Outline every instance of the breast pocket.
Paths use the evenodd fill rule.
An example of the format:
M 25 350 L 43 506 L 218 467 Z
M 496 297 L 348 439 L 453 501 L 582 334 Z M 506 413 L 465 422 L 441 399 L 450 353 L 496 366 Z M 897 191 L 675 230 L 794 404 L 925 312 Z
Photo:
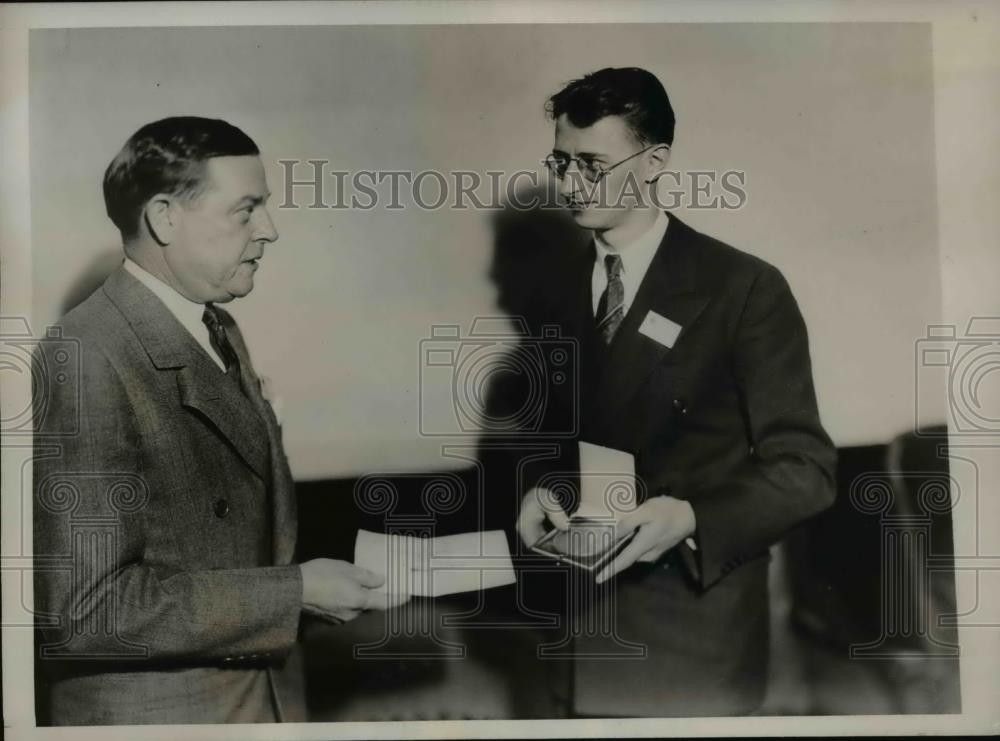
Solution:
M 698 428 L 714 417 L 719 405 L 732 405 L 735 399 L 735 388 L 729 360 L 723 347 L 696 341 L 698 337 L 688 338 L 687 343 L 683 339 L 667 353 L 651 374 L 637 407 L 646 420 L 647 434 L 677 436 L 687 430 Z
M 675 357 L 672 351 L 654 369 L 641 396 L 643 405 L 654 409 L 659 416 L 680 420 L 689 412 L 693 373 L 690 367 Z

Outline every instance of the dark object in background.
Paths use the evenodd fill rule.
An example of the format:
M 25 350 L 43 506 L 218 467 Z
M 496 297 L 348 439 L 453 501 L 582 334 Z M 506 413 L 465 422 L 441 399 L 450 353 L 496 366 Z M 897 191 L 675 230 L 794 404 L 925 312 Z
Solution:
M 838 467 L 838 499 L 833 507 L 792 534 L 786 542 L 793 604 L 792 617 L 794 626 L 842 657 L 867 664 L 885 682 L 896 713 L 956 713 L 961 711 L 957 627 L 940 624 L 956 612 L 947 440 L 947 430 L 942 427 L 899 436 L 889 444 L 840 448 Z

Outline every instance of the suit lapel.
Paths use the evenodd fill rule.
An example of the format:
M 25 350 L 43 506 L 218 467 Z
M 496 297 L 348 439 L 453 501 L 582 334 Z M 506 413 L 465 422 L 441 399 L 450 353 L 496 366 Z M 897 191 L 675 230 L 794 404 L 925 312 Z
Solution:
M 598 403 L 601 419 L 613 414 L 630 399 L 671 349 L 639 332 L 639 328 L 649 312 L 653 311 L 681 326 L 681 332 L 674 344 L 680 340 L 708 303 L 710 296 L 698 290 L 697 253 L 692 241 L 693 231 L 672 215 L 671 222 L 643 280 L 629 310 L 609 347 L 600 377 Z
M 189 364 L 179 371 L 178 376 L 181 404 L 207 418 L 222 435 L 235 449 L 248 466 L 263 480 L 268 480 L 268 441 L 264 423 L 250 402 L 212 360 L 207 358 L 192 358 Z
M 241 362 L 241 383 L 246 397 L 250 400 L 266 429 L 271 478 L 272 532 L 272 550 L 273 562 L 277 565 L 285 565 L 293 560 L 297 529 L 297 505 L 293 480 L 283 450 L 280 427 L 270 403 L 263 397 L 260 378 L 254 373 L 247 349 L 240 333 L 231 323 L 227 313 L 224 318 L 231 343 Z
M 181 405 L 196 412 L 206 419 L 236 451 L 249 468 L 264 480 L 268 477 L 268 440 L 266 426 L 252 404 L 225 375 L 161 301 L 139 281 L 121 267 L 105 281 L 104 292 L 121 311 L 157 369 L 176 371 Z

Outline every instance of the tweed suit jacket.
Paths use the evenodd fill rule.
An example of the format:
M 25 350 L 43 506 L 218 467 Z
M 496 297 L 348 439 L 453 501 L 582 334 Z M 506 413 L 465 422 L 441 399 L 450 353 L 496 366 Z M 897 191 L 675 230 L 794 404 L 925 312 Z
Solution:
M 576 635 L 571 701 L 576 714 L 606 716 L 734 715 L 752 711 L 762 700 L 768 667 L 768 549 L 792 528 L 833 503 L 836 450 L 820 423 L 813 384 L 806 326 L 790 288 L 779 270 L 762 260 L 699 233 L 671 214 L 668 229 L 613 341 L 607 347 L 596 333 L 591 291 L 594 250 L 592 242 L 549 275 L 559 275 L 558 287 L 543 294 L 535 320 L 558 328 L 578 343 L 579 395 L 572 396 L 573 384 L 551 385 L 543 429 L 578 431 L 560 444 L 560 455 L 529 470 L 523 488 L 578 467 L 576 443 L 581 439 L 634 454 L 641 496 L 669 495 L 689 502 L 696 516 L 695 550 L 682 543 L 655 563 L 637 563 L 601 588 L 587 586 L 573 602 L 587 602 L 583 623 L 592 627 Z M 646 318 L 654 313 L 681 327 L 673 343 L 658 341 L 639 330 Z M 602 633 L 600 615 L 615 616 Z
M 66 315 L 36 353 L 36 423 L 34 477 L 35 588 L 39 642 L 38 666 L 47 683 L 52 724 L 213 723 L 304 719 L 301 670 L 295 648 L 301 607 L 301 574 L 294 562 L 296 519 L 293 483 L 281 443 L 278 423 L 263 396 L 240 333 L 230 314 L 219 311 L 241 365 L 240 385 L 228 378 L 155 295 L 121 267 L 85 301 Z

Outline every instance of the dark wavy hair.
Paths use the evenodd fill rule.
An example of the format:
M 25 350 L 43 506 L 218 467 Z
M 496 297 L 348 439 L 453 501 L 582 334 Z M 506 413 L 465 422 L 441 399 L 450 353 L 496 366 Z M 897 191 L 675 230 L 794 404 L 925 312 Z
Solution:
M 589 127 L 602 118 L 613 115 L 622 116 L 640 144 L 674 143 L 675 116 L 665 89 L 655 75 L 641 68 L 604 68 L 573 81 L 549 98 L 546 109 L 553 121 L 566 113 L 569 122 L 579 128 Z
M 203 179 L 206 161 L 212 157 L 256 155 L 260 152 L 254 141 L 238 128 L 223 120 L 188 116 L 166 118 L 145 125 L 132 135 L 106 169 L 103 182 L 104 199 L 108 215 L 126 240 L 138 235 L 140 215 L 151 197 L 159 193 L 193 198 L 197 196 Z

